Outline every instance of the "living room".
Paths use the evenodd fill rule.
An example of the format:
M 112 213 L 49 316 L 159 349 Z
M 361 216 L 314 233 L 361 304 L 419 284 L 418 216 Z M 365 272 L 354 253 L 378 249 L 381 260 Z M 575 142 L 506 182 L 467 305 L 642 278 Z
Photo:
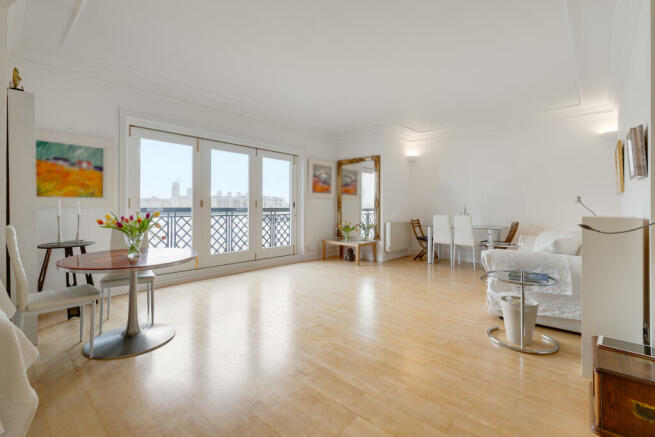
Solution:
M 0 435 L 162 435 L 588 435 L 610 431 L 620 435 L 655 435 L 650 421 L 636 417 L 655 402 L 651 379 L 628 428 L 616 428 L 595 405 L 604 394 L 596 380 L 606 369 L 592 358 L 596 347 L 650 362 L 644 347 L 638 353 L 612 339 L 648 346 L 655 299 L 650 299 L 655 243 L 646 226 L 654 217 L 650 161 L 652 7 L 648 0 L 467 1 L 256 3 L 198 1 L 183 5 L 173 1 L 0 0 L 0 68 L 4 73 L 0 165 L 2 226 L 0 260 L 2 329 L 9 335 L 2 358 L 0 394 Z M 548 275 L 557 285 L 527 284 L 521 303 L 518 340 L 510 338 L 510 317 L 488 301 L 497 289 L 520 298 L 521 280 L 536 280 Z M 457 243 L 459 217 L 469 221 L 471 245 Z M 511 286 L 501 285 L 490 271 L 518 271 Z M 547 317 L 576 313 L 562 326 Z M 446 241 L 435 217 L 446 217 Z M 48 169 L 84 176 L 74 181 Z M 551 248 L 566 242 L 576 245 L 561 252 Z M 576 302 L 552 309 L 563 296 Z M 536 322 L 525 315 L 538 302 Z

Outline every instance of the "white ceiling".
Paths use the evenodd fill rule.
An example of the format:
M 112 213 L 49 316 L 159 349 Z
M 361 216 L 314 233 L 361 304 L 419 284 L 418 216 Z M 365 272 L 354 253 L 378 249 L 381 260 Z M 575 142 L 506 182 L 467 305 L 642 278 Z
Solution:
M 294 0 L 217 1 L 213 0 L 19 0 L 14 7 L 11 55 L 172 96 L 181 96 L 206 104 L 342 133 L 370 125 L 395 123 L 420 131 L 505 119 L 545 111 L 611 107 L 612 34 L 617 0 Z M 84 4 L 71 30 L 75 7 Z

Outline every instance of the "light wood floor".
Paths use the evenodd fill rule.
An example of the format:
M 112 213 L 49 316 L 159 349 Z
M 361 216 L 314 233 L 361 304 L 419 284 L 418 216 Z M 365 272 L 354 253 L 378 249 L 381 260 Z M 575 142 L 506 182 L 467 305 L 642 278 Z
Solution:
M 522 355 L 490 344 L 485 329 L 500 322 L 487 313 L 480 269 L 474 273 L 469 263 L 451 271 L 446 261 L 431 267 L 408 258 L 377 265 L 364 262 L 359 267 L 336 259 L 298 264 L 180 285 L 156 290 L 157 321 L 172 324 L 178 332 L 173 341 L 156 351 L 133 358 L 109 361 L 90 361 L 81 356 L 77 320 L 66 322 L 62 313 L 40 319 L 40 357 L 30 372 L 41 401 L 29 436 L 230 435 L 459 436 L 463 435 L 582 436 L 591 434 L 588 428 L 588 381 L 579 375 L 580 336 L 556 331 L 549 331 L 561 344 L 561 352 L 551 356 Z M 109 328 L 122 327 L 126 317 L 126 296 L 114 298 Z

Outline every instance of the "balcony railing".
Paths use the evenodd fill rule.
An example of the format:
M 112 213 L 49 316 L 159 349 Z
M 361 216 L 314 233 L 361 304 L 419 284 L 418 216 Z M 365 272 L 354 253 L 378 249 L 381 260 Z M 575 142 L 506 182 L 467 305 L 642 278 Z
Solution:
M 363 208 L 361 211 L 361 223 L 362 225 L 366 225 L 375 224 L 375 210 L 372 208 Z
M 249 246 L 248 235 L 249 225 L 248 212 L 247 208 L 211 208 L 210 231 L 210 250 L 212 254 L 217 254 L 248 250 Z M 161 227 L 149 236 L 150 247 L 169 247 L 186 248 L 192 246 L 193 231 L 192 226 L 192 208 L 159 208 L 160 214 L 155 220 Z M 264 248 L 272 247 L 287 246 L 291 245 L 291 229 L 290 212 L 288 208 L 263 208 L 262 244 Z M 141 208 L 141 213 L 154 212 L 153 208 Z

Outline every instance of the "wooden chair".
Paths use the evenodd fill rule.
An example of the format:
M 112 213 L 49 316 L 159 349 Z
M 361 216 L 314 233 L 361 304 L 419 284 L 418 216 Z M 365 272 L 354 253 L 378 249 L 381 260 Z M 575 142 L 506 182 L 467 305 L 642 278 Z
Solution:
M 515 221 L 511 223 L 510 228 L 507 235 L 505 240 L 503 241 L 506 243 L 511 243 L 515 237 L 519 226 L 519 221 Z M 487 240 L 483 240 L 482 242 L 481 240 L 481 245 L 486 248 L 488 243 Z M 506 247 L 496 247 L 496 249 L 506 249 Z
M 427 248 L 427 237 L 424 233 L 419 219 L 410 219 L 410 224 L 414 235 L 417 241 L 422 249 L 414 258 L 414 260 L 421 259 L 426 254 Z

